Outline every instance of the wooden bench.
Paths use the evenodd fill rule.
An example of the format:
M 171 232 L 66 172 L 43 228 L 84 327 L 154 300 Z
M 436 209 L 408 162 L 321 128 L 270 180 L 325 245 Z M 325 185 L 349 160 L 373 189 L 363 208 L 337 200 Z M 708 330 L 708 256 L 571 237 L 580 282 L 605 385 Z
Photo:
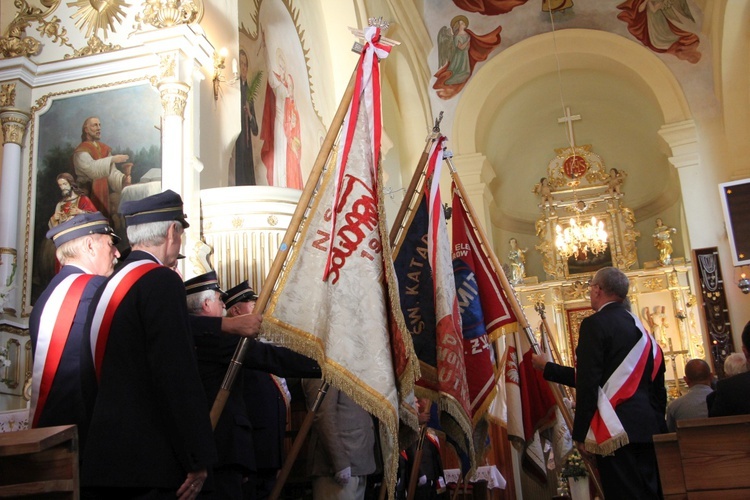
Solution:
M 0 498 L 33 497 L 79 499 L 79 472 L 77 427 L 73 425 L 32 429 L 0 434 Z
M 681 420 L 677 422 L 677 433 L 654 436 L 654 440 L 662 487 L 665 499 L 672 500 L 684 499 L 699 500 L 720 498 L 724 500 L 745 499 L 750 498 L 750 425 L 750 415 L 699 419 Z

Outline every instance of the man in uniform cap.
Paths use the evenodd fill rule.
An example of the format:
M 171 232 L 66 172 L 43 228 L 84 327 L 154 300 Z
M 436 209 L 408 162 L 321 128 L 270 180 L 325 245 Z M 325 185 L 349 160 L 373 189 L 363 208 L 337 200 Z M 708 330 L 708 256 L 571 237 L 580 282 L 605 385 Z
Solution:
M 315 361 L 287 349 L 252 340 L 243 361 L 243 373 L 235 381 L 215 430 L 216 443 L 220 462 L 215 469 L 215 498 L 243 498 L 243 483 L 246 498 L 265 498 L 270 490 L 255 497 L 256 471 L 265 466 L 267 456 L 280 463 L 281 450 L 274 447 L 283 445 L 283 437 L 286 424 L 286 405 L 282 397 L 279 403 L 279 390 L 271 379 L 271 373 L 281 376 L 304 377 L 321 377 L 321 369 Z M 228 321 L 238 321 L 255 315 L 252 306 L 258 297 L 246 282 L 221 295 L 215 272 L 211 271 L 186 282 L 187 298 L 199 366 L 210 407 L 218 392 L 239 341 L 236 337 L 216 334 L 226 328 Z M 254 385 L 257 378 L 246 374 L 258 374 L 263 383 L 270 383 L 275 394 L 270 398 L 263 396 L 248 403 L 246 396 L 248 379 Z M 272 434 L 261 438 L 261 444 L 269 444 L 260 448 L 253 443 L 259 434 L 254 427 L 257 423 L 260 432 Z M 253 417 L 264 413 L 263 421 L 274 420 L 273 425 L 261 424 Z M 278 405 L 283 406 L 283 422 L 279 424 L 276 414 Z M 277 425 L 282 425 L 281 435 L 274 437 Z M 229 317 L 223 318 L 225 302 Z
M 171 189 L 144 199 L 122 203 L 120 209 L 127 226 L 127 236 L 133 249 L 123 264 L 100 290 L 94 313 L 89 317 L 91 348 L 98 385 L 98 391 L 90 425 L 89 444 L 84 452 L 81 479 L 86 495 L 93 498 L 195 498 L 202 488 L 208 469 L 217 459 L 205 394 L 202 388 L 190 335 L 184 285 L 179 275 L 171 270 L 179 254 L 183 230 L 188 227 L 181 197 Z
M 36 301 L 30 317 L 29 329 L 32 345 L 33 365 L 30 427 L 42 427 L 72 424 L 78 425 L 79 443 L 83 447 L 88 425 L 81 387 L 80 362 L 85 323 L 91 301 L 97 291 L 112 273 L 119 253 L 115 245 L 119 240 L 105 217 L 98 212 L 77 215 L 49 230 L 46 236 L 54 242 L 57 259 L 63 266 Z

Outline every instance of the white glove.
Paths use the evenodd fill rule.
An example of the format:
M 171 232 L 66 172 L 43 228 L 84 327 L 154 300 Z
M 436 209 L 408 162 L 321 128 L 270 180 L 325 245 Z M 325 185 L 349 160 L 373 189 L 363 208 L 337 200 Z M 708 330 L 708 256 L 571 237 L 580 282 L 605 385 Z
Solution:
M 340 471 L 336 472 L 334 476 L 334 480 L 342 487 L 348 484 L 351 477 L 351 467 L 347 467 Z
M 427 479 L 426 475 L 421 475 L 418 480 L 418 484 L 419 486 L 423 486 L 427 483 Z

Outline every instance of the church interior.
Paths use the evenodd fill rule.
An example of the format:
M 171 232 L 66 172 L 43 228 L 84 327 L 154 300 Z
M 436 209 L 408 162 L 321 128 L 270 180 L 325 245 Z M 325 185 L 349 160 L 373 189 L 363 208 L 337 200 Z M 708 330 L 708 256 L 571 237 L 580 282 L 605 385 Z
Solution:
M 115 230 L 123 231 L 116 203 L 171 189 L 182 196 L 190 225 L 185 234 L 179 270 L 186 279 L 215 269 L 225 290 L 247 279 L 260 290 L 360 55 L 351 49 L 370 19 L 388 21 L 387 37 L 398 42 L 381 62 L 384 197 L 389 224 L 395 218 L 433 127 L 438 125 L 479 220 L 535 332 L 545 324 L 565 364 L 573 364 L 579 324 L 590 313 L 587 284 L 597 269 L 609 265 L 622 269 L 631 280 L 630 305 L 663 347 L 668 391 L 675 398 L 684 388 L 684 365 L 689 359 L 703 358 L 721 378 L 724 358 L 741 350 L 740 333 L 750 318 L 747 244 L 748 203 L 731 197 L 746 195 L 750 179 L 750 0 L 685 0 L 672 9 L 651 0 L 177 0 L 167 3 L 150 0 L 22 0 L 0 3 L 0 113 L 4 148 L 0 161 L 0 427 L 0 432 L 23 428 L 32 371 L 28 319 L 36 297 L 54 273 L 54 259 L 45 247 L 44 234 L 64 207 L 59 174 L 79 172 L 71 160 L 86 137 L 88 118 L 99 117 L 102 142 L 128 159 L 118 162 L 107 205 Z M 544 498 L 544 490 L 519 471 L 518 456 L 506 448 L 487 459 L 505 475 L 510 489 L 497 498 Z M 589 230 L 587 252 L 563 241 L 572 225 Z M 446 168 L 441 179 L 444 202 L 451 188 Z

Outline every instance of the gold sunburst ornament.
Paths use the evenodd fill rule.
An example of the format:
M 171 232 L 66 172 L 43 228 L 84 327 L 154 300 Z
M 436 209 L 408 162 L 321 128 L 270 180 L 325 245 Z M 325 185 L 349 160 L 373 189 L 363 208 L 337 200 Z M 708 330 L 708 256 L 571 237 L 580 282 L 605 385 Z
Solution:
M 125 16 L 124 8 L 131 7 L 123 0 L 77 0 L 72 2 L 68 2 L 66 6 L 79 9 L 70 17 L 75 20 L 75 24 L 82 32 L 85 30 L 87 38 L 100 29 L 103 31 L 103 36 L 106 40 L 109 31 L 115 32 L 115 23 L 120 23 Z

